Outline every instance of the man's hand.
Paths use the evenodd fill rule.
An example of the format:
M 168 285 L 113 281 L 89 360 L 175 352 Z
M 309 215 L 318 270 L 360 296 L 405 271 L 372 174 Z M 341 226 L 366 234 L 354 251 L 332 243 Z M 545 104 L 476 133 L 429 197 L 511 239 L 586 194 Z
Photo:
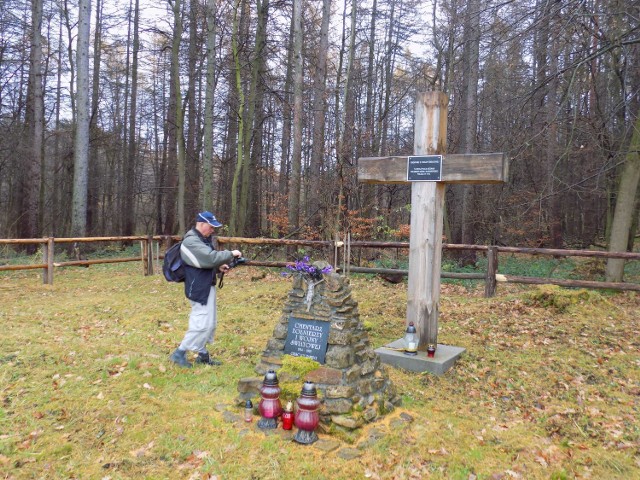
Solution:
M 223 265 L 219 267 L 219 271 L 223 273 L 226 273 L 230 270 L 230 266 L 227 264 L 223 264 Z M 234 258 L 240 258 L 242 257 L 242 253 L 238 250 L 232 250 L 231 252 Z

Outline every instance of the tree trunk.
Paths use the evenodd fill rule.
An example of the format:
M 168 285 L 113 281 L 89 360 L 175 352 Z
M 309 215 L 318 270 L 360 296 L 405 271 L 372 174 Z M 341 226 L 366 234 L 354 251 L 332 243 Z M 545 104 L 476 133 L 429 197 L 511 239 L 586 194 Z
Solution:
M 384 96 L 383 111 L 378 120 L 380 135 L 380 140 L 378 152 L 379 155 L 387 155 L 387 141 L 389 129 L 389 120 L 393 79 L 393 75 L 395 67 L 395 51 L 393 38 L 395 27 L 395 2 L 392 2 L 389 17 L 389 25 L 387 35 L 385 57 L 385 69 Z
M 291 160 L 291 175 L 289 185 L 288 208 L 288 216 L 289 232 L 293 232 L 299 228 L 300 197 L 301 189 L 302 134 L 303 120 L 303 101 L 302 97 L 303 91 L 303 72 L 302 49 L 303 36 L 302 27 L 302 0 L 294 0 L 293 5 L 293 24 L 294 28 L 293 51 L 293 88 L 294 92 L 293 105 L 293 144 Z
M 64 161 L 60 159 L 61 140 L 57 134 L 54 139 L 53 154 L 55 168 L 53 170 L 53 182 L 51 202 L 53 210 L 51 210 L 52 216 L 55 215 L 58 221 L 49 223 L 48 228 L 45 234 L 52 236 L 58 235 L 63 236 L 62 232 L 66 232 L 67 220 L 67 215 L 58 214 L 58 205 L 62 203 L 61 200 L 64 196 L 61 188 L 63 175 L 63 167 Z M 55 131 L 58 132 L 61 128 L 61 103 L 62 81 L 62 69 L 58 69 L 56 80 L 55 111 Z M 57 57 L 58 64 L 62 64 L 63 39 L 63 22 L 61 21 L 59 25 L 59 39 Z
M 174 28 L 170 61 L 169 98 L 166 121 L 167 152 L 166 171 L 165 219 L 164 226 L 165 234 L 175 234 L 176 222 L 176 201 L 179 196 L 178 151 L 178 138 L 183 135 L 176 123 L 177 118 L 182 116 L 177 114 L 182 109 L 177 105 L 181 100 L 179 73 L 179 52 L 181 32 L 181 23 L 179 0 L 174 0 L 174 4 L 169 0 L 174 14 Z M 179 231 L 183 234 L 182 223 Z M 176 8 L 178 12 L 176 17 Z
M 322 211 L 322 194 L 324 190 L 322 178 L 322 173 L 324 162 L 325 113 L 326 107 L 326 76 L 329 24 L 331 12 L 331 0 L 323 0 L 322 19 L 317 59 L 317 64 L 313 81 L 313 120 L 312 147 L 310 167 L 310 188 L 308 217 L 310 225 L 316 228 L 320 227 L 323 218 Z
M 187 117 L 185 150 L 186 174 L 186 183 L 188 187 L 185 192 L 185 209 L 192 217 L 197 208 L 200 184 L 198 141 L 198 133 L 197 88 L 198 77 L 202 74 L 198 69 L 198 63 L 201 52 L 201 47 L 198 35 L 199 0 L 190 0 L 189 5 L 189 39 L 187 87 L 187 98 L 184 106 Z
M 550 80 L 548 84 L 546 112 L 546 121 L 547 129 L 545 137 L 546 143 L 546 171 L 548 182 L 548 198 L 547 207 L 551 248 L 563 248 L 561 201 L 561 195 L 556 184 L 556 179 L 560 177 L 558 151 L 558 111 L 560 107 L 558 99 L 559 79 L 558 57 L 559 53 L 559 31 L 558 19 L 551 17 L 549 21 L 551 37 L 551 42 L 549 56 L 549 72 Z
M 629 234 L 634 218 L 638 213 L 634 208 L 640 177 L 640 114 L 636 119 L 632 138 L 628 148 L 623 169 L 621 174 L 615 210 L 612 224 L 609 245 L 609 252 L 623 252 L 627 250 Z M 608 259 L 606 267 L 606 282 L 619 282 L 623 281 L 624 265 L 624 259 Z
M 90 121 L 89 90 L 89 44 L 91 9 L 91 0 L 79 0 L 78 5 L 79 16 L 76 58 L 77 78 L 77 94 L 76 101 L 77 113 L 76 117 L 77 121 L 75 133 L 74 148 L 74 172 L 71 234 L 78 237 L 86 236 L 87 192 L 88 168 L 89 126 Z
M 288 180 L 291 166 L 290 161 L 291 144 L 292 110 L 292 94 L 291 94 L 293 78 L 293 60 L 294 50 L 293 46 L 294 30 L 294 17 L 292 14 L 289 39 L 286 71 L 282 105 L 282 118 L 281 154 L 280 169 L 278 183 L 278 192 L 283 195 L 286 195 L 288 187 Z
M 466 8 L 464 30 L 463 75 L 461 121 L 461 138 L 459 152 L 464 153 L 475 153 L 477 148 L 476 142 L 478 118 L 479 49 L 480 41 L 480 10 L 478 0 L 468 0 Z M 475 244 L 475 223 L 478 213 L 474 205 L 474 185 L 462 185 L 461 237 L 462 244 Z M 472 250 L 462 252 L 458 262 L 462 265 L 471 265 L 476 263 L 476 252 Z
M 258 0 L 257 4 L 258 24 L 257 22 L 254 56 L 252 62 L 252 72 L 247 127 L 251 126 L 251 131 L 245 138 L 245 155 L 249 155 L 243 169 L 243 189 L 247 189 L 245 202 L 245 194 L 241 194 L 241 208 L 245 210 L 243 231 L 246 235 L 255 236 L 259 235 L 261 169 L 260 162 L 262 155 L 262 147 L 264 123 L 264 91 L 265 87 L 263 81 L 265 77 L 266 45 L 266 28 L 269 17 L 269 0 Z
M 178 185 L 177 209 L 179 232 L 186 232 L 185 202 L 186 198 L 186 159 L 184 129 L 184 112 L 182 100 L 180 77 L 180 41 L 183 31 L 181 5 L 180 0 L 174 0 L 174 31 L 172 51 L 172 69 L 174 69 L 175 97 L 176 104 L 175 119 L 177 147 Z
M 73 29 L 74 25 L 72 25 L 69 15 L 69 9 L 68 0 L 64 0 L 64 7 L 62 11 L 67 35 L 67 53 L 69 64 L 69 89 L 70 107 L 72 115 L 72 123 L 75 127 L 77 110 L 76 107 L 76 97 L 75 93 L 76 83 L 76 75 L 77 71 L 73 53 Z M 80 5 L 78 5 L 78 9 L 80 10 Z
M 26 215 L 21 222 L 23 229 L 21 233 L 25 238 L 32 238 L 40 236 L 40 229 L 41 203 L 40 199 L 41 187 L 41 172 L 43 161 L 44 109 L 43 96 L 42 53 L 42 41 L 41 36 L 43 9 L 42 0 L 32 0 L 31 7 L 31 35 L 29 74 L 26 117 L 27 147 L 29 152 L 28 157 L 26 183 L 24 191 L 26 197 L 24 205 Z M 35 246 L 27 249 L 32 254 Z
M 103 0 L 96 0 L 95 21 L 93 48 L 93 53 L 94 57 L 92 78 L 91 101 L 89 161 L 88 172 L 87 225 L 87 231 L 90 236 L 94 231 L 95 233 L 97 220 L 99 217 L 98 207 L 99 203 L 99 192 L 104 181 L 112 181 L 111 177 L 110 179 L 100 178 L 98 162 L 99 150 L 97 143 L 97 124 L 100 93 L 100 71 L 102 48 L 102 16 Z
M 209 210 L 213 208 L 214 199 L 213 160 L 213 137 L 214 99 L 213 95 L 216 81 L 215 69 L 216 17 L 216 0 L 207 0 L 206 7 L 207 23 L 207 51 L 206 55 L 207 61 L 204 118 L 204 126 L 203 179 L 200 204 L 200 209 L 205 210 Z
M 339 230 L 343 227 L 347 229 L 347 226 L 341 224 L 344 222 L 343 211 L 349 209 L 349 190 L 345 185 L 345 180 L 351 177 L 346 167 L 352 154 L 354 138 L 355 105 L 355 101 L 353 89 L 353 70 L 355 67 L 355 49 L 357 9 L 357 5 L 355 1 L 351 4 L 350 27 L 350 33 L 348 51 L 349 51 L 344 82 L 343 101 L 343 110 L 344 114 L 341 119 L 341 127 L 342 131 L 338 145 L 338 178 L 339 184 L 338 207 L 336 225 Z
M 239 229 L 243 227 L 240 217 L 239 194 L 239 184 L 241 180 L 242 167 L 244 159 L 244 136 L 246 132 L 244 127 L 245 115 L 245 99 L 242 81 L 239 40 L 242 18 L 237 17 L 243 15 L 245 7 L 245 0 L 237 0 L 234 12 L 232 38 L 233 69 L 234 75 L 236 93 L 238 97 L 238 107 L 237 111 L 238 125 L 238 130 L 236 164 L 233 177 L 231 189 L 231 212 L 229 222 L 229 228 L 231 235 L 239 235 Z
M 134 234 L 135 220 L 135 193 L 134 189 L 135 185 L 136 143 L 136 122 L 138 119 L 137 113 L 138 69 L 138 55 L 140 46 L 139 33 L 139 0 L 135 0 L 134 9 L 132 57 L 131 72 L 131 95 L 129 115 L 128 144 L 127 158 L 124 170 L 125 174 L 124 178 L 125 186 L 124 210 L 122 213 L 124 217 L 123 226 L 123 235 L 129 236 Z

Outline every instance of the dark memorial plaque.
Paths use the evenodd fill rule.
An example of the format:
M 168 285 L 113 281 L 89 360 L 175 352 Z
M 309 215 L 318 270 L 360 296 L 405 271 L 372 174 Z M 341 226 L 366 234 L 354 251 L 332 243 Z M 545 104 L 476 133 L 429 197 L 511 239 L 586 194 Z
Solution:
M 284 353 L 289 355 L 307 357 L 324 365 L 328 341 L 330 322 L 297 318 L 293 316 L 289 318 L 287 335 L 284 349 Z
M 440 181 L 442 173 L 442 155 L 429 155 L 425 156 L 408 156 L 407 173 L 407 181 Z

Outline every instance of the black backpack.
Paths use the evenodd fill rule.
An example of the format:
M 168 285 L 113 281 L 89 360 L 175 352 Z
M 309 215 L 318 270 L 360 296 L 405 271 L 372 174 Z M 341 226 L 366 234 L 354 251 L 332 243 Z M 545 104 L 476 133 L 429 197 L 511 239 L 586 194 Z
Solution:
M 185 271 L 183 262 L 180 253 L 180 249 L 182 242 L 178 242 L 166 251 L 163 262 L 163 273 L 167 281 L 172 282 L 185 282 Z

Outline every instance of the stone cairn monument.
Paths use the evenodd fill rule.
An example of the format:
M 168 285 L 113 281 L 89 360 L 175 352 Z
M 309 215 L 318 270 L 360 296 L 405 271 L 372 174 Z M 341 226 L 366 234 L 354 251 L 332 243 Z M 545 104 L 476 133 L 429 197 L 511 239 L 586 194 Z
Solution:
M 321 423 L 328 425 L 332 423 L 349 430 L 355 430 L 368 422 L 372 422 L 391 411 L 401 402 L 382 364 L 370 344 L 368 335 L 359 318 L 357 302 L 352 298 L 351 287 L 347 278 L 335 273 L 323 274 L 322 280 L 314 282 L 306 281 L 300 276 L 293 275 L 293 288 L 289 293 L 281 316 L 255 370 L 261 376 L 271 369 L 276 371 L 281 368 L 283 355 L 287 354 L 311 358 L 319 362 L 320 366 L 299 380 L 301 385 L 306 380 L 314 382 L 322 399 L 320 414 Z M 237 386 L 242 401 L 258 395 L 262 377 L 242 378 Z

